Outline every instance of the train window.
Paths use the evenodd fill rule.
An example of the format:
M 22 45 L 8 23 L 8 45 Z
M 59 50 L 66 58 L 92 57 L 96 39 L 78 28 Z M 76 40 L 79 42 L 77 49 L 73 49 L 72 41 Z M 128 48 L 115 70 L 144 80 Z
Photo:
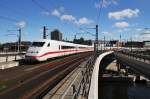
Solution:
M 85 47 L 78 47 L 81 49 L 87 48 Z
M 50 43 L 48 43 L 47 47 L 50 47 Z
M 32 45 L 34 47 L 42 47 L 43 46 L 45 42 L 33 42 Z
M 61 46 L 62 49 L 72 49 L 76 47 L 73 46 Z

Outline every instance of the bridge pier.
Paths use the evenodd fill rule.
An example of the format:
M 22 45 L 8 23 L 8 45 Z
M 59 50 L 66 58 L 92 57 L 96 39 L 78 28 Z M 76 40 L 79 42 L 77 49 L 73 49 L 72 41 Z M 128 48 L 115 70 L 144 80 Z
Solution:
M 141 81 L 140 80 L 140 75 L 138 74 L 136 74 L 136 77 L 135 82 Z
M 129 68 L 127 65 L 125 68 L 125 76 L 128 76 Z
M 73 83 L 72 87 L 73 91 L 73 95 L 76 91 L 76 87 Z M 74 99 L 77 99 L 76 95 L 75 94 Z
M 117 59 L 116 63 L 117 69 L 118 74 L 120 74 L 120 71 L 121 67 L 120 69 L 121 66 L 119 61 Z

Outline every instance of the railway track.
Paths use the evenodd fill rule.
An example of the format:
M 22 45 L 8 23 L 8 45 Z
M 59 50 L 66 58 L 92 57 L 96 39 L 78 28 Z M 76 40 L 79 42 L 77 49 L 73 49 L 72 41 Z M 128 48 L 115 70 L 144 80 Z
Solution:
M 0 82 L 5 81 L 7 81 L 11 79 L 11 80 L 13 79 L 17 79 L 15 80 L 20 79 L 18 80 L 22 79 L 23 80 L 22 76 L 24 76 L 24 79 L 34 75 L 37 74 L 38 74 L 43 71 L 47 69 L 50 69 L 60 64 L 64 63 L 64 62 L 69 60 L 73 58 L 79 57 L 79 56 L 83 54 L 77 54 L 79 55 L 74 55 L 70 56 L 55 60 L 51 62 L 37 64 L 22 66 L 20 66 L 8 69 L 2 71 L 1 69 L 0 74 Z M 26 78 L 25 76 L 26 74 Z M 46 68 L 43 68 L 44 67 Z
M 10 86 L 9 88 L 5 90 L 0 93 L 0 98 L 5 99 L 19 99 L 17 98 L 25 99 L 31 99 L 40 98 L 48 91 L 52 88 L 62 79 L 74 69 L 82 62 L 86 59 L 85 58 L 91 55 L 91 53 L 85 53 L 83 54 L 75 55 L 67 57 L 66 57 L 63 59 L 59 59 L 55 61 L 39 65 L 32 68 L 27 68 L 23 70 L 26 72 L 20 75 L 16 75 L 16 77 L 13 77 L 8 80 L 5 81 L 11 82 L 11 85 L 7 84 Z
M 149 64 L 147 63 L 145 63 L 136 59 L 128 57 L 128 56 L 121 54 L 115 53 L 115 56 L 118 61 L 119 59 L 119 63 L 120 62 L 126 66 L 130 67 L 130 69 L 131 69 L 137 73 L 142 75 L 147 78 L 150 79 L 150 71 L 149 73 L 150 69 Z

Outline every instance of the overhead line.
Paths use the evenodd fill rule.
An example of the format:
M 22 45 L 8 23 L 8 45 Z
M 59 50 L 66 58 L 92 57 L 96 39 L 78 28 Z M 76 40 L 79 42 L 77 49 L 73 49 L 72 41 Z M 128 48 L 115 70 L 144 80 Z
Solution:
M 37 5 L 37 6 L 43 10 L 48 11 L 50 11 L 48 9 L 43 6 L 35 0 L 32 0 L 33 3 Z
M 102 11 L 104 0 L 98 0 L 100 4 L 100 8 L 98 8 L 98 12 L 97 21 L 97 25 L 100 21 L 100 19 Z
M 22 21 L 17 19 L 16 19 L 5 16 L 0 15 L 0 19 L 1 19 L 13 22 L 17 22 Z M 11 9 L 11 12 L 13 12 L 17 14 L 19 14 L 19 16 L 27 18 L 25 17 L 28 17 L 20 14 L 23 14 L 19 11 L 18 13 L 18 10 L 17 10 L 10 8 L 7 6 L 0 4 L 2 6 L 6 8 Z M 36 24 L 31 22 L 27 22 L 25 19 L 24 22 L 25 20 L 28 24 L 33 25 L 38 25 Z M 39 24 L 38 26 L 40 26 Z
M 8 7 L 8 6 L 0 3 L 0 6 L 6 8 L 5 10 L 6 10 L 10 11 L 11 13 L 15 13 L 20 15 L 21 16 L 25 17 L 26 15 L 25 16 L 21 10 L 16 10 L 13 8 Z M 11 11 L 9 10 L 11 9 Z
M 5 16 L 1 16 L 0 14 L 0 19 L 8 21 L 17 23 L 18 22 L 22 20 L 19 20 Z M 39 26 L 43 26 L 41 25 L 37 25 L 37 24 L 25 21 L 26 22 L 30 25 Z
M 19 20 L 5 16 L 1 16 L 0 14 L 0 19 L 2 19 L 13 22 L 18 22 Z

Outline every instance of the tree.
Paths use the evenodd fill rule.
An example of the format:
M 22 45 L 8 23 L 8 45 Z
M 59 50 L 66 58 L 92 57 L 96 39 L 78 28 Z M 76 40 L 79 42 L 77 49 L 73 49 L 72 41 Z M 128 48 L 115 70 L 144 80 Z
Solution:
M 78 44 L 91 45 L 92 45 L 92 40 L 84 40 L 84 38 L 82 37 L 79 39 L 75 39 L 74 38 L 73 43 Z
M 3 50 L 3 46 L 0 42 L 0 50 Z
M 79 39 L 75 39 L 74 38 L 73 43 L 80 44 L 84 44 L 84 38 L 82 37 Z

